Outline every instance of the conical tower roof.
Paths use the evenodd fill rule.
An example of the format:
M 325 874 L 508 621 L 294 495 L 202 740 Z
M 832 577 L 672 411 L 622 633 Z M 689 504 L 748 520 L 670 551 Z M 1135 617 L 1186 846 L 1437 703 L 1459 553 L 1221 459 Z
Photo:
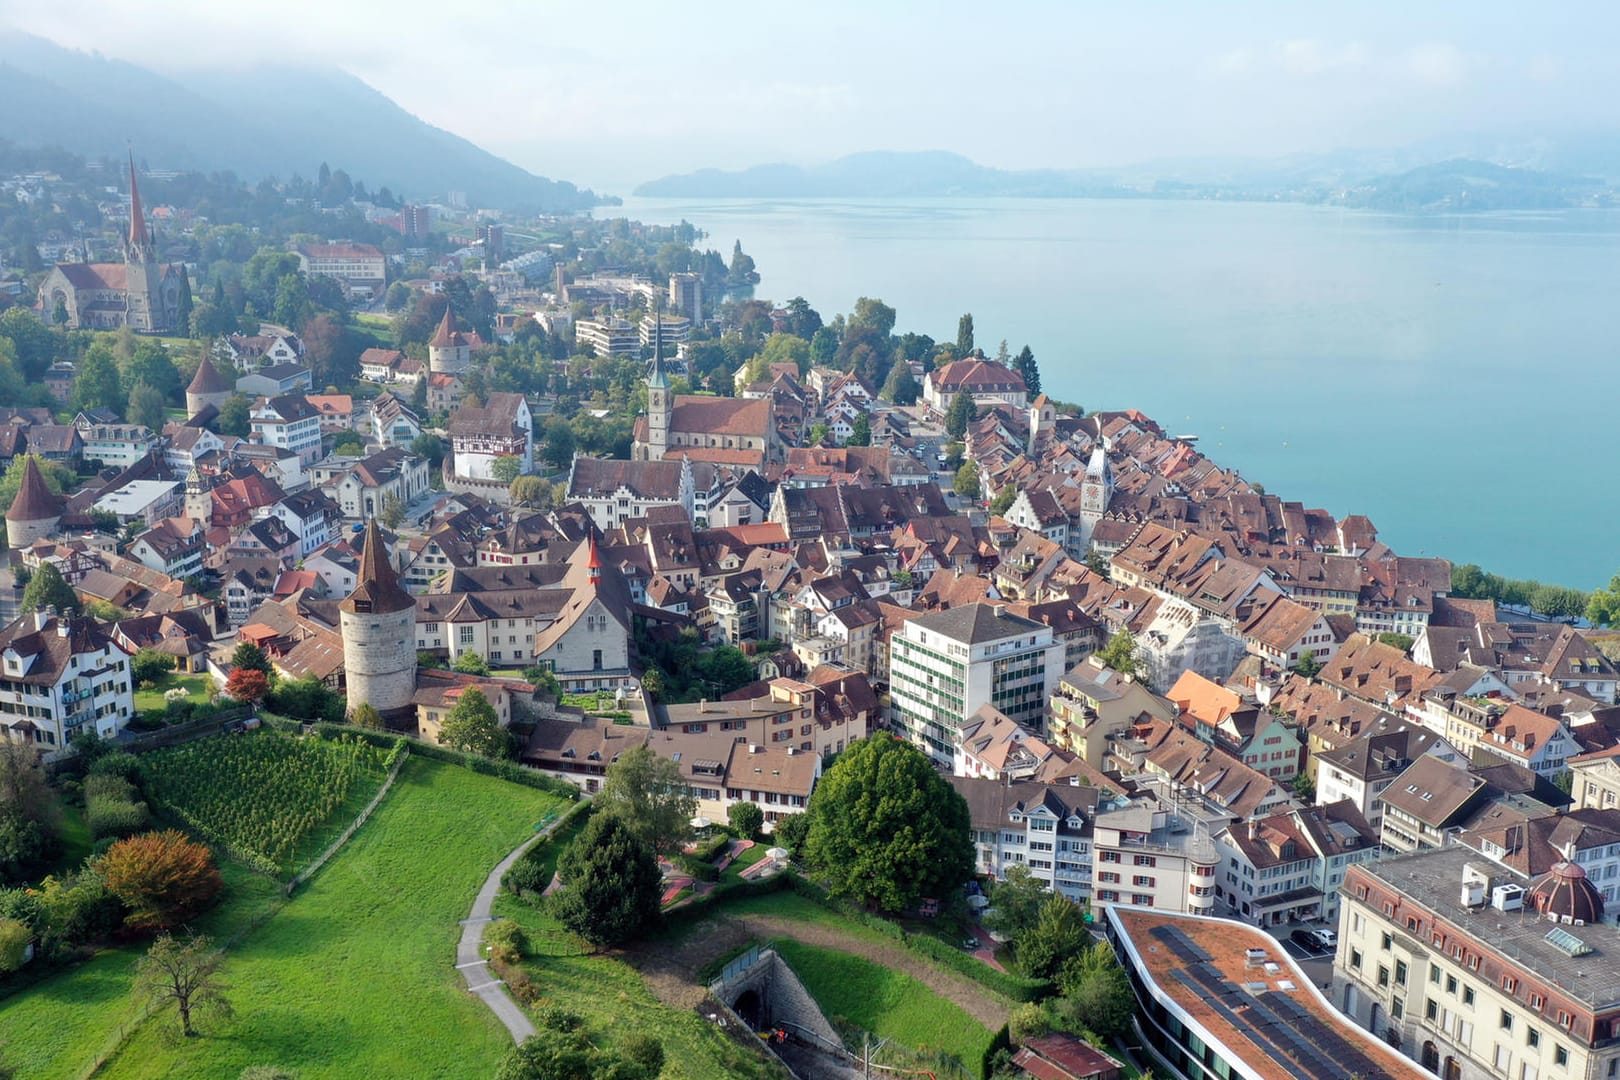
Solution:
M 186 389 L 189 394 L 209 394 L 234 391 L 234 386 L 218 370 L 211 362 L 208 356 L 204 355 L 193 379 Z
M 431 347 L 446 348 L 456 345 L 454 327 L 450 307 L 447 303 L 440 325 L 430 343 Z
M 393 613 L 415 607 L 415 600 L 400 584 L 388 557 L 384 540 L 376 518 L 368 520 L 363 542 L 363 549 L 356 587 L 340 605 L 340 610 L 349 613 Z
M 34 522 L 61 518 L 63 511 L 63 500 L 51 491 L 40 471 L 36 458 L 32 455 L 26 455 L 23 476 L 19 491 L 5 515 L 6 520 L 18 522 Z
M 129 246 L 133 249 L 144 248 L 149 242 L 143 210 L 136 180 L 136 172 L 131 151 L 129 159 L 129 169 L 131 208 L 131 222 L 128 238 Z

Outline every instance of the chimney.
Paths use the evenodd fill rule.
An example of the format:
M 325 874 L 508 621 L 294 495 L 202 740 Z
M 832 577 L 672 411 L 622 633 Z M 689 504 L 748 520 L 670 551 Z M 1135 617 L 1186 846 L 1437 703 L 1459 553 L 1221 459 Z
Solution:
M 763 747 L 758 744 L 751 743 L 749 746 L 749 754 L 758 754 L 763 751 Z
M 50 616 L 47 612 L 54 613 L 54 607 L 49 607 L 45 609 L 36 608 L 32 613 L 34 628 L 37 631 L 43 629 Z
M 707 712 L 708 703 L 706 698 L 701 698 L 699 704 L 698 712 L 701 714 Z
M 59 637 L 64 638 L 68 638 L 70 631 L 70 622 L 68 617 L 64 615 L 56 622 L 56 630 Z
M 789 746 L 786 750 L 787 756 L 792 756 L 798 752 L 795 746 Z
M 1247 823 L 1248 839 L 1255 842 L 1258 838 L 1258 822 L 1252 819 Z

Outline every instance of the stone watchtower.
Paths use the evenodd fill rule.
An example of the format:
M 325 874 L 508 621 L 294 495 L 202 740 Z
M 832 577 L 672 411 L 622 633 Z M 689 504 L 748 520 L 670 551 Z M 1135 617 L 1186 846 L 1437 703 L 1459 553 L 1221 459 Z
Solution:
M 23 548 L 58 531 L 64 507 L 64 500 L 51 492 L 39 468 L 36 458 L 31 454 L 26 456 L 23 475 L 19 491 L 5 515 L 7 543 L 13 550 Z
M 447 303 L 443 318 L 429 346 L 429 369 L 431 373 L 441 373 L 459 375 L 465 372 L 471 365 L 471 342 L 468 335 L 454 330 L 452 314 Z
M 217 410 L 235 393 L 234 384 L 219 372 L 205 352 L 202 358 L 195 375 L 185 392 L 188 417 L 195 417 L 209 404 Z
M 1082 499 L 1078 523 L 1080 530 L 1078 549 L 1083 552 L 1089 550 L 1095 526 L 1106 513 L 1114 493 L 1113 477 L 1103 442 L 1099 436 L 1086 470 L 1081 486 Z
M 362 703 L 369 703 L 385 716 L 408 709 L 415 691 L 417 662 L 415 644 L 416 600 L 401 586 L 391 565 L 381 531 L 374 518 L 367 522 L 357 583 L 353 592 L 339 605 L 346 677 L 348 708 L 350 713 Z

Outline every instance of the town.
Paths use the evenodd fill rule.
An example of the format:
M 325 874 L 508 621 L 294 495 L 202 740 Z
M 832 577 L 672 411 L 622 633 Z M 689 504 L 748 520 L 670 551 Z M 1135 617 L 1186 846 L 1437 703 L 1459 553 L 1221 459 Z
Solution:
M 70 1032 L 48 1026 L 41 993 L 144 954 L 197 948 L 177 933 L 203 918 L 224 948 L 192 971 L 232 973 L 234 939 L 344 911 L 345 861 L 417 829 L 416 859 L 446 868 L 410 916 L 400 959 L 428 1011 L 475 1006 L 484 1031 L 423 1060 L 396 1045 L 329 1075 L 480 1075 L 539 1076 L 539 1048 L 578 1055 L 572 1076 L 858 1075 L 866 1035 L 890 1041 L 886 1067 L 960 1077 L 1608 1077 L 1620 1061 L 1620 637 L 1597 625 L 1618 597 L 1524 590 L 1438 557 L 1396 553 L 1365 515 L 1331 513 L 1262 489 L 1135 408 L 1089 411 L 1051 397 L 1031 350 L 983 346 L 965 314 L 952 341 L 896 331 L 896 312 L 874 298 L 827 320 L 804 299 L 765 302 L 741 240 L 726 259 L 694 231 L 574 217 L 527 219 L 377 196 L 332 170 L 278 200 L 286 226 L 215 223 L 130 157 L 0 178 L 0 191 L 25 208 L 34 260 L 0 280 L 0 441 L 10 581 L 1 581 L 0 1061 L 32 1076 L 153 1057 L 169 1075 L 233 1075 L 253 1065 L 228 1020 L 178 1048 L 143 1029 L 106 1049 L 118 1013 L 85 1008 Z M 143 892 L 137 863 L 185 856 L 210 863 L 186 898 Z M 263 966 L 230 980 L 241 1025 L 253 1023 L 251 996 L 292 977 Z M 71 203 L 103 225 L 73 236 L 46 209 Z M 906 998 L 909 1019 L 877 1016 L 878 985 Z M 339 1040 L 310 1005 L 309 1040 Z M 376 997 L 368 1009 L 410 1014 L 413 1001 Z M 168 988 L 191 1034 L 190 992 Z M 631 1012 L 646 1026 L 614 1042 Z

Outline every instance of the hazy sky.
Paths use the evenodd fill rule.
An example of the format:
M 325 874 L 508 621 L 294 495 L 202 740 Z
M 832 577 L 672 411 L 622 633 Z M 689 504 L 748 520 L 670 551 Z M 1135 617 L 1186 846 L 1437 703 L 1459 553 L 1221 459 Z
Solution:
M 1612 54 L 1620 7 L 1611 3 L 1426 2 L 1322 4 L 1309 2 L 973 3 L 792 2 L 767 4 L 621 0 L 610 2 L 262 0 L 0 0 L 0 23 L 159 68 L 307 62 L 339 64 L 419 115 L 542 173 L 615 191 L 668 172 L 786 160 L 811 162 L 865 149 L 948 149 L 1003 167 L 1114 165 L 1162 157 L 1277 154 L 1351 146 L 1390 146 L 1466 132 L 1536 133 L 1612 127 L 1620 73 Z

